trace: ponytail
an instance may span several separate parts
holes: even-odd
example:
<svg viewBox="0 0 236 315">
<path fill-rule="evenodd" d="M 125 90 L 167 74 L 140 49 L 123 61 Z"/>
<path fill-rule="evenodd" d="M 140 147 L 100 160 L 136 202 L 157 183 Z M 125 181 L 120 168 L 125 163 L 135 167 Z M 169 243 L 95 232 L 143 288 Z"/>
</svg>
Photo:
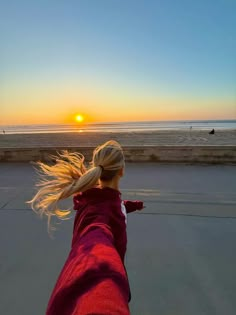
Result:
<svg viewBox="0 0 236 315">
<path fill-rule="evenodd" d="M 38 170 L 41 180 L 36 185 L 39 189 L 35 196 L 28 202 L 31 206 L 33 210 L 41 216 L 46 215 L 48 218 L 48 227 L 49 229 L 51 217 L 56 216 L 61 219 L 66 219 L 71 212 L 71 209 L 63 210 L 58 207 L 59 201 L 67 198 L 76 193 L 83 192 L 93 187 L 97 184 L 103 173 L 105 179 L 107 175 L 113 177 L 118 170 L 124 166 L 124 157 L 123 152 L 119 144 L 114 141 L 109 141 L 94 150 L 93 159 L 91 163 L 91 168 L 87 169 L 84 164 L 84 156 L 79 153 L 70 153 L 66 150 L 61 152 L 58 157 L 54 157 L 56 161 L 55 165 L 50 165 L 40 162 L 36 163 L 40 170 Z"/>
<path fill-rule="evenodd" d="M 46 215 L 48 218 L 48 228 L 50 225 L 51 216 L 56 216 L 61 219 L 67 219 L 72 210 L 65 210 L 60 209 L 58 206 L 59 201 L 67 198 L 76 193 L 84 191 L 96 185 L 101 175 L 102 171 L 102 167 L 92 167 L 88 171 L 84 165 L 84 158 L 82 154 L 74 153 L 70 153 L 67 151 L 63 151 L 56 159 L 56 165 L 48 165 L 39 161 L 36 164 L 39 168 L 38 172 L 41 179 L 36 185 L 39 189 L 35 196 L 29 201 L 27 203 L 31 204 L 32 209 L 41 216 Z"/>
</svg>

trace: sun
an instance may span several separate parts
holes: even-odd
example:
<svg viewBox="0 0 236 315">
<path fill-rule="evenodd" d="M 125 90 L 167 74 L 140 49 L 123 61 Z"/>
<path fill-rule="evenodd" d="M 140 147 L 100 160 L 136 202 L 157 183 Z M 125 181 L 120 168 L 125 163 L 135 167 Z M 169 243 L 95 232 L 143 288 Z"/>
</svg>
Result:
<svg viewBox="0 0 236 315">
<path fill-rule="evenodd" d="M 75 116 L 75 120 L 78 122 L 80 122 L 80 123 L 84 121 L 84 116 L 80 114 L 79 114 Z"/>
</svg>

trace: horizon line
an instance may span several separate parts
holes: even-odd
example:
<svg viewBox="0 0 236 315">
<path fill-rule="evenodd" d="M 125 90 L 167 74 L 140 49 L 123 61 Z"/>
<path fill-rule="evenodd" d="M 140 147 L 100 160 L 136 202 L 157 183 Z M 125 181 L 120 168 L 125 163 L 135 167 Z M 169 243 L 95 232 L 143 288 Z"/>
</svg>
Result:
<svg viewBox="0 0 236 315">
<path fill-rule="evenodd" d="M 8 126 L 24 126 L 47 125 L 68 125 L 81 126 L 92 125 L 111 124 L 131 123 L 159 122 L 189 122 L 187 123 L 196 122 L 211 122 L 230 121 L 236 121 L 236 116 L 235 118 L 219 119 L 185 119 L 165 120 L 135 120 L 119 121 L 115 121 L 91 122 L 85 123 L 87 122 L 81 123 L 72 122 L 70 123 L 21 123 L 13 124 L 15 123 L 7 124 L 0 124 L 1 127 Z"/>
</svg>

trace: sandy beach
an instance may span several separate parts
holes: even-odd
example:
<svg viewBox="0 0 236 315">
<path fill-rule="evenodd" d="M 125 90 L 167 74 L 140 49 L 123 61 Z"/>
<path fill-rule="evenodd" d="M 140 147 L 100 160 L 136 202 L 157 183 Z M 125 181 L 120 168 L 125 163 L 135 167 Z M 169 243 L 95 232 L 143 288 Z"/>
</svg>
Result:
<svg viewBox="0 0 236 315">
<path fill-rule="evenodd" d="M 100 132 L 99 133 L 93 132 L 48 133 L 34 134 L 4 134 L 0 135 L 0 148 L 23 148 L 46 147 L 80 147 L 89 146 L 94 147 L 108 140 L 112 139 L 117 141 L 124 146 L 132 146 L 165 145 L 188 146 L 188 145 L 195 146 L 213 145 L 224 146 L 230 145 L 232 146 L 236 145 L 236 130 L 224 130 L 216 131 L 215 135 L 211 135 L 205 130 L 198 131 L 196 130 L 189 131 L 175 130 L 169 130 L 167 131 L 141 132 L 122 132 L 118 133 Z"/>
</svg>

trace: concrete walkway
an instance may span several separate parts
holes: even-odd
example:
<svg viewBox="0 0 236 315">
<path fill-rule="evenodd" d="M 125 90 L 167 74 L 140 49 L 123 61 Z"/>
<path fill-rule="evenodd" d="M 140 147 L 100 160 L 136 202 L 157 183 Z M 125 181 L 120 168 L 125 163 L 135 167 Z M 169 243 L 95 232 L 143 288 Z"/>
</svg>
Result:
<svg viewBox="0 0 236 315">
<path fill-rule="evenodd" d="M 127 164 L 126 177 L 121 181 L 124 199 L 140 199 L 145 201 L 146 208 L 143 212 L 130 214 L 128 220 L 128 249 L 126 261 L 132 292 L 132 300 L 130 306 L 132 315 L 210 315 L 235 314 L 236 304 L 235 296 L 236 288 L 236 253 L 235 249 L 236 235 L 236 166 L 184 166 L 149 164 Z M 65 221 L 60 224 L 53 240 L 47 234 L 45 220 L 40 220 L 24 202 L 32 197 L 35 178 L 35 172 L 30 164 L 22 164 L 0 163 L 0 214 L 0 314 L 15 315 L 43 315 L 52 289 L 69 251 L 71 238 L 73 220 Z M 71 206 L 70 200 L 64 205 Z"/>
</svg>

